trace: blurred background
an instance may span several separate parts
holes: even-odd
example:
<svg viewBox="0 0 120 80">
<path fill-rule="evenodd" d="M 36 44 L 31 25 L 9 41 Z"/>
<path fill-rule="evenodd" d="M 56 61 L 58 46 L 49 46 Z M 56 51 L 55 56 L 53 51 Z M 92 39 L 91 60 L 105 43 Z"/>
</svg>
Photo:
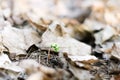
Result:
<svg viewBox="0 0 120 80">
<path fill-rule="evenodd" d="M 20 24 L 21 20 L 19 17 L 18 19 L 19 15 L 21 18 L 25 15 L 27 15 L 33 19 L 34 21 L 34 18 L 36 22 L 38 20 L 42 17 L 43 18 L 55 19 L 56 18 L 70 18 L 79 20 L 80 23 L 85 21 L 84 20 L 84 19 L 89 16 L 89 19 L 102 22 L 103 23 L 113 25 L 119 25 L 120 18 L 120 14 L 119 11 L 120 11 L 119 7 L 120 1 L 118 0 L 0 0 L 0 12 L 1 10 L 6 18 L 10 17 L 18 24 Z M 80 18 L 82 17 L 83 19 Z"/>
</svg>

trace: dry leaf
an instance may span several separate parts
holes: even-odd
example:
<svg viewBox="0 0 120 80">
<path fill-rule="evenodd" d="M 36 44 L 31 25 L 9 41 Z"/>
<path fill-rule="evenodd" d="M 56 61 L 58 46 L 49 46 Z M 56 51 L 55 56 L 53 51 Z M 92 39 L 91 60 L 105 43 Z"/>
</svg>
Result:
<svg viewBox="0 0 120 80">
<path fill-rule="evenodd" d="M 19 63 L 19 67 L 20 65 L 24 70 L 25 68 L 26 72 L 29 76 L 27 80 L 34 80 L 32 79 L 39 80 L 57 80 L 62 77 L 59 73 L 59 71 L 58 73 L 55 69 L 47 67 L 44 66 L 39 64 L 34 60 L 28 59 L 29 60 L 24 60 Z"/>
<path fill-rule="evenodd" d="M 92 68 L 92 64 L 98 61 L 98 59 L 94 56 L 89 55 L 83 56 L 72 56 L 68 55 L 65 53 L 64 52 L 64 56 L 67 61 L 73 66 L 75 67 L 75 66 L 89 70 Z"/>
<path fill-rule="evenodd" d="M 42 41 L 40 45 L 40 48 L 47 49 L 48 50 L 50 48 L 51 44 L 56 43 L 60 46 L 60 52 L 66 52 L 70 55 L 78 55 L 80 56 L 85 55 L 89 55 L 91 52 L 91 47 L 83 43 L 78 41 L 73 38 L 72 38 L 67 34 L 65 30 L 66 30 L 64 26 L 65 25 L 60 24 L 57 22 L 53 22 L 49 27 L 43 34 L 42 37 Z"/>
<path fill-rule="evenodd" d="M 35 73 L 28 77 L 27 80 L 46 80 L 44 78 L 44 74 L 40 72 L 36 73 Z"/>
<path fill-rule="evenodd" d="M 114 36 L 116 35 L 116 33 L 115 29 L 110 26 L 106 26 L 103 30 L 95 34 L 95 39 L 96 39 L 95 43 L 97 44 L 101 44 L 110 39 Z"/>
<path fill-rule="evenodd" d="M 120 43 L 119 42 L 115 42 L 113 46 L 112 47 L 111 55 L 119 59 L 120 59 Z"/>
<path fill-rule="evenodd" d="M 0 34 L 1 46 L 5 47 L 6 48 L 7 48 L 10 53 L 13 53 L 17 55 L 21 54 L 25 54 L 26 53 L 25 50 L 30 46 L 33 44 L 38 43 L 40 41 L 40 37 L 39 37 L 38 33 L 31 28 L 18 29 L 18 28 L 11 27 L 11 26 L 8 22 L 6 25 L 4 21 L 4 26 L 2 27 L 5 27 L 1 30 Z"/>
<path fill-rule="evenodd" d="M 0 56 L 0 63 L 1 61 L 0 66 L 0 71 L 4 73 L 7 73 L 7 75 L 10 75 L 8 76 L 15 79 L 18 74 L 20 73 L 24 73 L 24 69 L 17 65 L 13 63 L 12 62 L 9 58 L 8 55 L 7 55 L 3 53 L 1 53 Z M 2 76 L 1 75 L 1 77 L 2 77 Z"/>
<path fill-rule="evenodd" d="M 89 80 L 93 78 L 93 77 L 88 70 L 85 70 L 77 68 L 73 66 L 69 66 L 70 71 L 71 71 L 78 80 Z M 87 74 L 87 78 L 86 76 Z"/>
<path fill-rule="evenodd" d="M 18 65 L 24 69 L 25 69 L 25 72 L 29 75 L 38 71 L 39 69 L 40 64 L 38 63 L 34 60 L 30 59 L 28 59 L 20 61 Z"/>
<path fill-rule="evenodd" d="M 119 23 L 119 19 L 118 21 L 115 15 L 116 14 L 111 13 L 110 11 L 106 10 L 104 16 L 106 23 L 111 25 L 115 25 Z"/>
<path fill-rule="evenodd" d="M 11 61 L 7 55 L 3 53 L 1 53 L 0 58 L 1 63 L 0 64 L 0 68 L 6 69 L 9 70 L 16 72 L 23 72 L 24 70 L 18 66 L 17 66 L 11 62 Z"/>
</svg>

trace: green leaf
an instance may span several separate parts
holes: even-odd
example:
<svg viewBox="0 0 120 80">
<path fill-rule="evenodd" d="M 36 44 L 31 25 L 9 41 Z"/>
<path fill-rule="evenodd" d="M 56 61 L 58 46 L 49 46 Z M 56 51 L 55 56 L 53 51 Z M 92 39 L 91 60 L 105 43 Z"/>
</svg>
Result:
<svg viewBox="0 0 120 80">
<path fill-rule="evenodd" d="M 54 43 L 52 44 L 51 45 L 51 49 L 52 47 L 54 51 L 57 52 L 58 52 L 60 47 L 59 46 L 58 44 Z"/>
</svg>

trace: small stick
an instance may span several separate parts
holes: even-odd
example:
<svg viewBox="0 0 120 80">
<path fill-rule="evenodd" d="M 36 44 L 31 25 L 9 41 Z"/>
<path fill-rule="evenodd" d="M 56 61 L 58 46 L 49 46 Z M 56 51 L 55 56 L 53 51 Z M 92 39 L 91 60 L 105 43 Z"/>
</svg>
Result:
<svg viewBox="0 0 120 80">
<path fill-rule="evenodd" d="M 47 65 L 50 58 L 50 48 L 48 51 L 47 61 Z"/>
</svg>

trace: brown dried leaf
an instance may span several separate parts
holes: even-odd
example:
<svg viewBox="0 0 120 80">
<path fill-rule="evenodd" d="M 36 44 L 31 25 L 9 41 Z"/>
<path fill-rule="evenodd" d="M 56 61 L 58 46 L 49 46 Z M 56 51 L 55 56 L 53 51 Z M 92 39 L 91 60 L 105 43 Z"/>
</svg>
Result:
<svg viewBox="0 0 120 80">
<path fill-rule="evenodd" d="M 119 59 L 120 59 L 120 43 L 119 42 L 115 42 L 113 46 L 112 47 L 111 55 Z"/>
<path fill-rule="evenodd" d="M 78 80 L 89 80 L 93 78 L 92 74 L 90 74 L 90 72 L 88 70 L 80 69 L 70 65 L 69 68 L 70 70 L 73 74 Z M 87 74 L 87 78 L 86 76 Z"/>
<path fill-rule="evenodd" d="M 0 66 L 0 71 L 4 73 L 8 73 L 6 74 L 10 76 L 10 77 L 15 79 L 18 74 L 20 73 L 24 73 L 24 69 L 14 63 L 9 59 L 8 55 L 7 55 L 3 53 L 1 53 L 0 56 L 0 63 L 1 61 Z M 3 77 L 2 75 L 1 77 Z"/>
<path fill-rule="evenodd" d="M 5 47 L 3 48 L 7 48 L 7 50 L 11 53 L 15 53 L 17 55 L 21 54 L 25 54 L 26 53 L 25 50 L 26 49 L 33 44 L 38 43 L 40 40 L 38 33 L 31 28 L 28 28 L 20 29 L 12 27 L 10 24 L 4 24 L 3 27 L 4 27 L 1 31 L 0 35 L 1 37 L 0 38 L 1 42 L 0 40 L 1 46 Z"/>
<path fill-rule="evenodd" d="M 115 29 L 110 26 L 106 26 L 103 30 L 95 34 L 95 39 L 96 39 L 95 43 L 97 44 L 101 44 L 108 40 L 110 40 L 114 35 L 115 37 L 116 33 Z"/>
<path fill-rule="evenodd" d="M 34 26 L 39 30 L 43 32 L 48 28 L 46 26 L 48 25 L 44 25 L 44 22 L 42 26 L 42 24 L 37 24 L 39 23 L 34 22 L 28 17 L 27 16 L 28 19 L 27 20 Z"/>
<path fill-rule="evenodd" d="M 64 53 L 64 56 L 66 59 L 72 66 L 77 67 L 83 68 L 89 70 L 92 68 L 92 64 L 98 61 L 98 59 L 94 56 L 89 55 L 83 56 L 77 56 L 79 55 L 74 56 L 66 55 L 68 54 Z"/>
<path fill-rule="evenodd" d="M 57 43 L 60 47 L 60 52 L 66 52 L 71 55 L 81 55 L 79 56 L 84 55 L 89 55 L 91 52 L 91 47 L 83 43 L 78 41 L 73 38 L 72 38 L 67 34 L 66 29 L 63 24 L 59 24 L 58 22 L 53 22 L 49 27 L 44 33 L 42 36 L 42 41 L 40 45 L 40 48 L 47 49 L 48 50 L 53 43 Z"/>
<path fill-rule="evenodd" d="M 26 59 L 28 60 L 23 60 L 19 63 L 19 67 L 20 65 L 24 70 L 25 68 L 26 73 L 30 76 L 26 79 L 29 80 L 34 80 L 32 79 L 39 80 L 57 80 L 62 76 L 58 73 L 60 72 L 58 72 L 54 69 L 47 67 L 46 67 L 42 65 L 41 65 L 34 60 L 30 59 Z"/>
<path fill-rule="evenodd" d="M 18 65 L 24 69 L 27 75 L 28 74 L 29 75 L 33 73 L 38 72 L 40 64 L 35 61 L 36 60 L 31 59 L 28 59 L 20 61 Z"/>
</svg>

